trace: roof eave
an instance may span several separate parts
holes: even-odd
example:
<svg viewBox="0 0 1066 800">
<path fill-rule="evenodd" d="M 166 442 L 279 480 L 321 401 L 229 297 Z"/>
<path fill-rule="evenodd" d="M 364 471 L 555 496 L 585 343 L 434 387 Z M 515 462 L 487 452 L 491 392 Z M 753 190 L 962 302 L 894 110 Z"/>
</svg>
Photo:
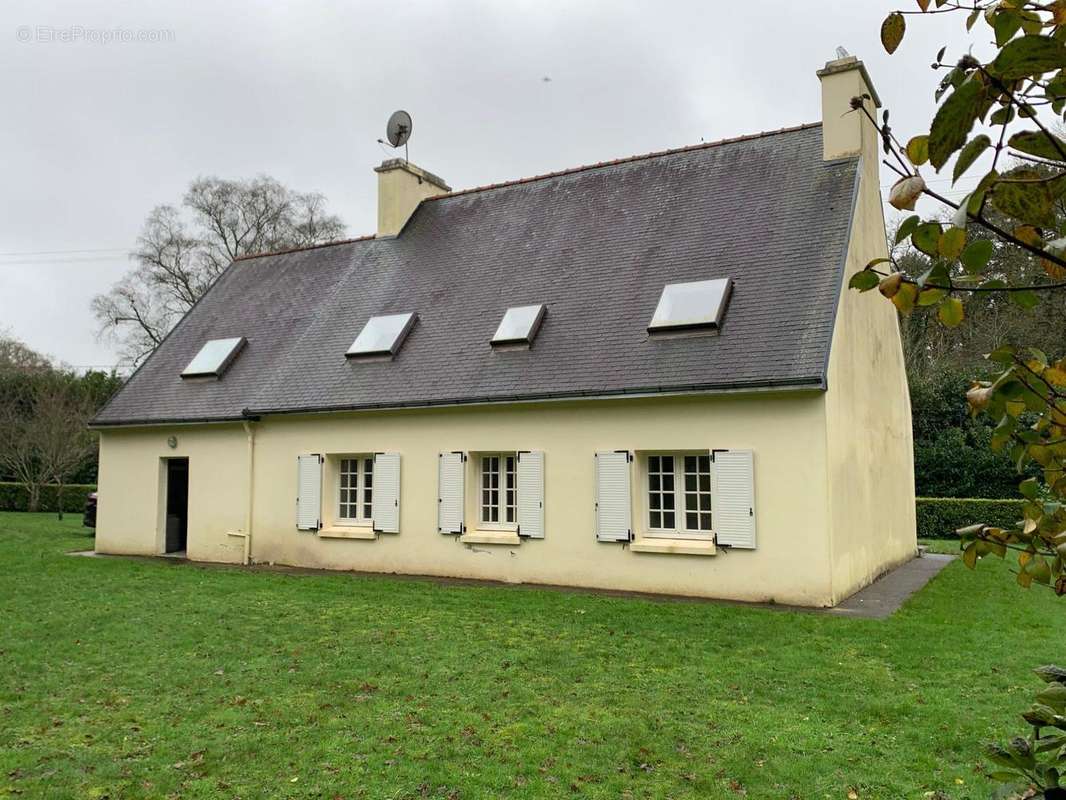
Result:
<svg viewBox="0 0 1066 800">
<path fill-rule="evenodd" d="M 134 419 L 93 422 L 90 427 L 96 429 L 127 427 L 150 427 L 172 425 L 233 423 L 259 419 L 266 416 L 309 415 L 369 411 L 410 410 L 438 408 L 568 401 L 582 401 L 676 397 L 707 395 L 809 392 L 823 392 L 826 388 L 825 376 L 815 376 L 808 378 L 758 381 L 730 384 L 630 388 L 615 390 L 582 390 L 497 397 L 477 397 L 453 399 L 427 400 L 393 403 L 375 403 L 310 407 L 297 406 L 249 409 L 242 415 L 211 418 Z"/>
</svg>

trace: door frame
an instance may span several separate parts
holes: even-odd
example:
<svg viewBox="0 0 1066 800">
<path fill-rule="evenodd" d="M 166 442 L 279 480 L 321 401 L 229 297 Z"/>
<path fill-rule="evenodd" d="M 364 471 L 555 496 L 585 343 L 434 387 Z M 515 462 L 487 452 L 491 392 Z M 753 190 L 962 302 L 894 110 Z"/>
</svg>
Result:
<svg viewBox="0 0 1066 800">
<path fill-rule="evenodd" d="M 156 526 L 156 553 L 160 555 L 167 555 L 166 531 L 169 484 L 169 464 L 173 461 L 185 461 L 191 472 L 191 463 L 188 456 L 164 456 L 159 458 L 158 475 L 157 517 Z M 186 511 L 186 553 L 188 546 L 189 518 L 189 504 L 187 496 Z"/>
</svg>

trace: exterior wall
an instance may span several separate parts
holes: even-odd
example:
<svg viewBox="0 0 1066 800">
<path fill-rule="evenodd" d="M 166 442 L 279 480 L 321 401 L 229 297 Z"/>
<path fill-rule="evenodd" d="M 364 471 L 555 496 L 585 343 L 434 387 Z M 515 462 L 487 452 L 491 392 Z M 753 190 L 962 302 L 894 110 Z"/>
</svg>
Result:
<svg viewBox="0 0 1066 800">
<path fill-rule="evenodd" d="M 247 515 L 248 469 L 247 439 L 240 425 L 204 425 L 166 428 L 138 428 L 106 430 L 101 433 L 96 546 L 97 552 L 148 555 L 158 555 L 164 551 L 165 478 L 165 458 L 187 457 L 189 462 L 188 557 L 195 560 L 223 562 L 240 562 L 243 556 L 243 541 L 226 533 L 244 529 Z M 179 443 L 173 450 L 168 446 L 167 440 L 173 434 Z"/>
<path fill-rule="evenodd" d="M 839 602 L 891 568 L 916 555 L 916 536 L 911 408 L 896 309 L 876 292 L 862 294 L 846 288 L 851 275 L 875 258 L 888 255 L 882 203 L 880 194 L 878 138 L 870 122 L 856 114 L 849 114 L 840 125 L 848 127 L 827 137 L 835 150 L 827 155 L 860 149 L 862 164 L 850 245 L 845 266 L 829 364 L 826 415 L 829 511 L 831 520 L 833 603 Z M 861 72 L 855 69 L 823 78 L 826 121 L 848 109 L 849 98 L 870 91 Z"/>
<path fill-rule="evenodd" d="M 781 393 L 689 398 L 633 399 L 267 418 L 256 425 L 252 560 L 333 569 L 419 574 L 616 589 L 820 606 L 831 604 L 824 476 L 826 472 L 824 397 L 819 393 Z M 637 552 L 627 545 L 597 542 L 594 532 L 594 453 L 601 450 L 683 450 L 698 448 L 753 449 L 758 548 L 699 555 Z M 189 557 L 236 561 L 240 543 L 224 544 L 227 530 L 242 528 L 247 494 L 247 443 L 240 428 L 204 427 L 103 431 L 99 548 L 106 552 L 153 552 L 159 458 L 170 454 L 190 456 Z M 450 451 L 542 450 L 545 454 L 545 538 L 507 545 L 463 542 L 437 531 L 438 453 Z M 378 451 L 401 453 L 400 532 L 369 539 L 335 539 L 295 530 L 296 458 L 302 454 L 340 455 Z M 633 517 L 639 538 L 644 502 L 636 462 L 633 466 Z M 475 530 L 473 464 L 467 470 L 467 528 Z M 335 496 L 331 482 L 322 485 L 327 519 Z M 169 452 L 164 441 L 172 433 L 179 437 L 178 451 Z M 107 499 L 115 495 L 138 497 L 132 505 Z"/>
</svg>

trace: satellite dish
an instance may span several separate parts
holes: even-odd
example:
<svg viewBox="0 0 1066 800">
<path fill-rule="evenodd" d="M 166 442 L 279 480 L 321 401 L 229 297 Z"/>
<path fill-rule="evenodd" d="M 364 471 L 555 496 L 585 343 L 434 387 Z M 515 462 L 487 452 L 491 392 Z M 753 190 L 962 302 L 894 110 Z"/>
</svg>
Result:
<svg viewBox="0 0 1066 800">
<path fill-rule="evenodd" d="M 412 120 L 410 115 L 406 111 L 398 110 L 391 115 L 388 121 L 386 134 L 388 142 L 393 148 L 397 148 L 406 144 L 410 136 L 412 129 Z"/>
</svg>

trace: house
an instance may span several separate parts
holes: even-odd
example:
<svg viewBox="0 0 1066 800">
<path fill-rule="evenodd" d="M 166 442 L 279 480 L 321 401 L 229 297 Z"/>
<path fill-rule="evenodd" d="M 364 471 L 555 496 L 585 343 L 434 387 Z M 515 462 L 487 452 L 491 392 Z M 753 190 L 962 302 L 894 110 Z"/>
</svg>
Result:
<svg viewBox="0 0 1066 800">
<path fill-rule="evenodd" d="M 916 554 L 910 410 L 897 320 L 890 303 L 845 289 L 849 276 L 886 250 L 875 129 L 848 105 L 856 95 L 878 102 L 862 63 L 849 56 L 821 69 L 822 122 L 605 163 L 471 190 L 451 191 L 440 178 L 401 160 L 379 166 L 379 231 L 361 239 L 236 260 L 93 422 L 101 437 L 97 551 L 127 554 L 185 552 L 190 559 L 473 578 L 829 606 Z"/>
</svg>

